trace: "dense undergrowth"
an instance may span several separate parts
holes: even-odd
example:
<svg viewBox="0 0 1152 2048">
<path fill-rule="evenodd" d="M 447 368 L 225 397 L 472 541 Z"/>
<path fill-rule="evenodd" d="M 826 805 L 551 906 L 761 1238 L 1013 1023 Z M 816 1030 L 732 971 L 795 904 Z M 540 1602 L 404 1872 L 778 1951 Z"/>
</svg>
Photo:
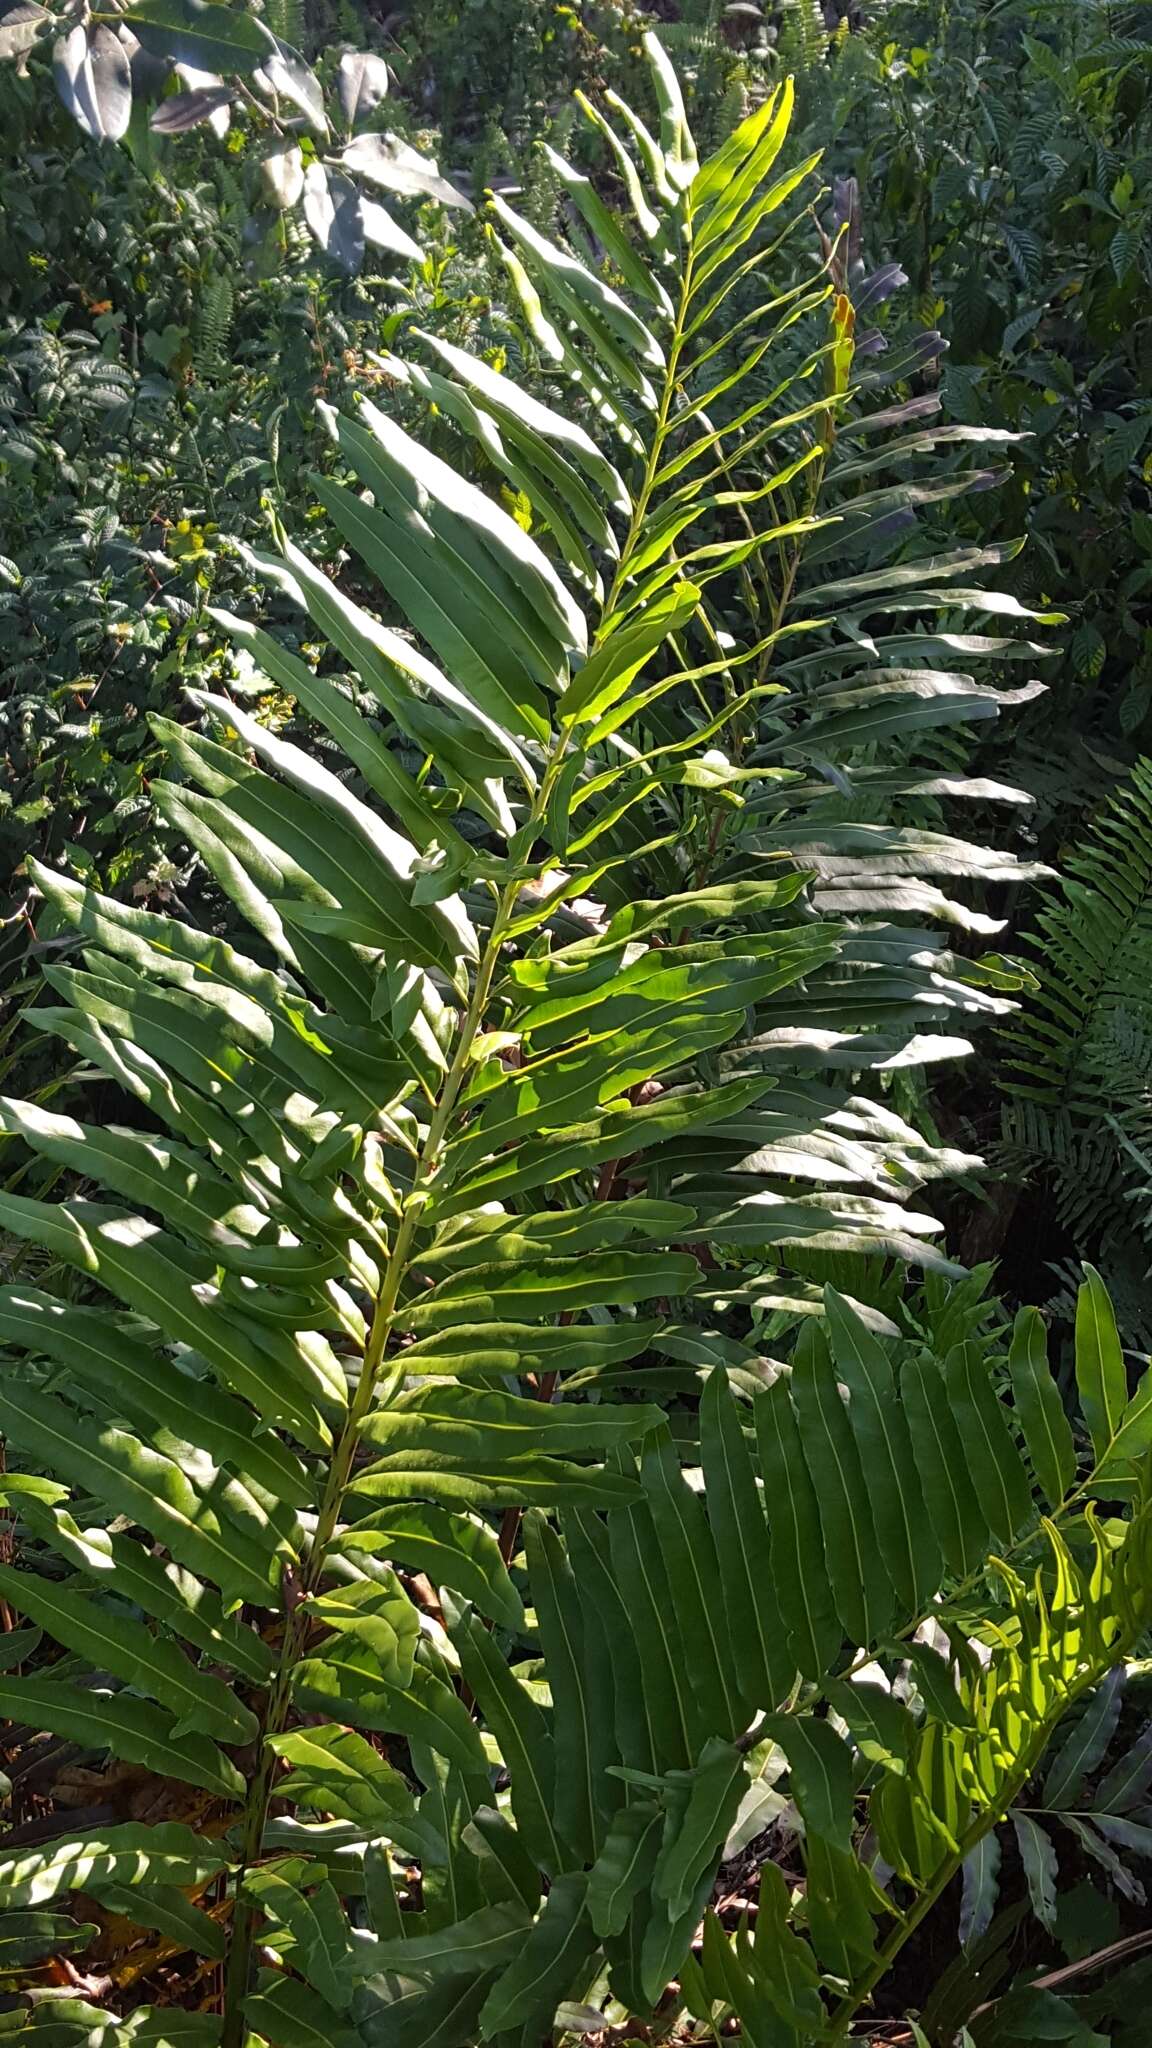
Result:
<svg viewBox="0 0 1152 2048">
<path fill-rule="evenodd" d="M 1136 762 L 1146 710 L 1146 50 L 1140 11 L 1110 6 L 664 8 L 455 5 L 388 18 L 142 2 L 124 27 L 63 22 L 54 101 L 42 9 L 5 15 L 5 376 L 6 1066 L 1 1102 L 0 1677 L 8 1790 L 0 1852 L 0 2035 L 72 2043 L 512 2044 L 701 2042 L 1138 2043 L 1147 1988 L 1151 1384 L 1128 1346 L 1145 1342 L 1148 779 Z"/>
</svg>

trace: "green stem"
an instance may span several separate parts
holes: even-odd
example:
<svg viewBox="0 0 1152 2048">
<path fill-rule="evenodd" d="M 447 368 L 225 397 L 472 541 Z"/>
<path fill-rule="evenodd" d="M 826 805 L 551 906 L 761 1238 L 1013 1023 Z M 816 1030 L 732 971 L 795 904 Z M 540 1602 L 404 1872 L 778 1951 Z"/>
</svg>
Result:
<svg viewBox="0 0 1152 2048">
<path fill-rule="evenodd" d="M 399 1292 L 406 1273 L 417 1228 L 440 1160 L 445 1135 L 464 1081 L 518 891 L 516 882 L 505 885 L 475 976 L 464 1023 L 420 1155 L 413 1186 L 406 1202 L 377 1296 L 357 1388 L 330 1462 L 307 1568 L 286 1623 L 278 1668 L 268 1695 L 263 1728 L 263 1756 L 246 1808 L 240 1860 L 235 1879 L 235 1905 L 225 1990 L 225 2016 L 220 2048 L 240 2048 L 244 2033 L 243 2004 L 248 1989 L 258 1909 L 241 1895 L 247 1869 L 260 1855 L 277 1760 L 267 1741 L 285 1728 L 291 1706 L 292 1679 L 309 1627 L 308 1597 L 318 1587 L 343 1504 L 365 1420 L 374 1405 Z M 546 771 L 531 814 L 535 823 L 541 819 L 564 748 L 560 741 Z"/>
<path fill-rule="evenodd" d="M 1040 1724 L 1024 1758 L 1006 1778 L 995 1804 L 984 1808 L 961 1837 L 956 1849 L 938 1866 L 929 1883 L 908 1912 L 902 1915 L 868 1968 L 852 1985 L 832 2015 L 830 2030 L 822 2039 L 830 2046 L 845 2039 L 861 2006 L 877 1987 L 908 1940 L 934 1908 L 972 1850 L 993 1829 L 1002 1822 L 1038 1766 L 1060 1720 L 1081 1695 L 1098 1684 L 1108 1671 L 1129 1654 L 1130 1645 L 1116 1645 L 1107 1665 L 1090 1669 L 1067 1691 Z"/>
</svg>

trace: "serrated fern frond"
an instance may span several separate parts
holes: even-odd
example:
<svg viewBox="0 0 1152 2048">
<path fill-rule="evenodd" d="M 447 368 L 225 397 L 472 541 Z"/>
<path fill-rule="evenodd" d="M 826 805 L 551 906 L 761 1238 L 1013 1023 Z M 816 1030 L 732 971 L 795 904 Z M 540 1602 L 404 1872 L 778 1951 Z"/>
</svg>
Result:
<svg viewBox="0 0 1152 2048">
<path fill-rule="evenodd" d="M 1082 1242 L 1094 1240 L 1101 1248 L 1130 1236 L 1137 1224 L 1131 1200 L 1145 1172 L 1139 1158 L 1152 1139 L 1152 763 L 1139 761 L 1129 782 L 1099 815 L 1085 847 L 1068 857 L 1062 897 L 1041 910 L 1031 944 L 1039 987 L 1004 1034 L 1009 1052 L 1004 1085 L 1012 1099 L 1005 1110 L 1001 1154 L 1004 1162 L 1037 1175 L 1052 1191 L 1060 1219 Z"/>
<path fill-rule="evenodd" d="M 228 276 L 216 275 L 205 284 L 197 311 L 193 352 L 193 364 L 198 376 L 205 379 L 221 374 L 226 367 L 228 346 L 234 310 L 234 290 Z"/>
</svg>

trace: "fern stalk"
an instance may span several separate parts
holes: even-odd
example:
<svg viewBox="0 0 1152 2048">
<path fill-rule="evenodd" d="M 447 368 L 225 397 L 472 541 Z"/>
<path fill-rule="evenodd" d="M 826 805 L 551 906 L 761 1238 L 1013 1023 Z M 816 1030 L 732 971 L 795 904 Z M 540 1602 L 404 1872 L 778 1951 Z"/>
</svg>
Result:
<svg viewBox="0 0 1152 2048">
<path fill-rule="evenodd" d="M 476 969 L 466 1014 L 430 1123 L 377 1296 L 356 1393 L 330 1463 L 308 1565 L 286 1623 L 277 1675 L 269 1692 L 263 1739 L 266 1749 L 244 1814 L 241 1857 L 236 1874 L 232 1935 L 226 1971 L 225 2016 L 220 2048 L 241 2048 L 245 2033 L 244 2003 L 249 1987 L 260 1906 L 242 1896 L 246 1872 L 259 1856 L 272 1796 L 277 1759 L 266 1742 L 285 1730 L 290 1715 L 292 1675 L 301 1656 L 310 1624 L 308 1600 L 319 1589 L 328 1547 L 337 1527 L 366 1418 L 399 1390 L 403 1373 L 379 1390 L 396 1305 L 407 1271 L 421 1216 L 468 1069 L 522 884 L 514 879 L 503 885 L 492 925 Z M 692 260 L 689 248 L 651 443 L 612 585 L 602 609 L 592 649 L 599 647 L 623 589 L 630 560 L 645 529 L 647 513 L 667 437 L 692 286 Z M 529 860 L 572 734 L 562 726 L 554 741 L 523 832 L 525 858 Z"/>
</svg>

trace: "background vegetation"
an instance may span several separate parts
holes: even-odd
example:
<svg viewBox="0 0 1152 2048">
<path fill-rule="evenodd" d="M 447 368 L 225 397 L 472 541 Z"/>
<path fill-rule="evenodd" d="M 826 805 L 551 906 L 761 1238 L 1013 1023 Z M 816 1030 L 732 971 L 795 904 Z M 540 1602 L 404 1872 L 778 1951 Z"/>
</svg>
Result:
<svg viewBox="0 0 1152 2048">
<path fill-rule="evenodd" d="M 1149 1786 L 1145 1385 L 1131 1371 L 1152 1339 L 1152 19 L 1105 0 L 447 0 L 378 14 L 354 0 L 275 0 L 278 91 L 166 75 L 148 45 L 133 53 L 134 105 L 105 132 L 67 80 L 55 90 L 20 7 L 0 20 L 0 858 L 5 1102 L 2 1317 L 18 1364 L 0 1594 L 13 1641 L 0 2026 L 71 2041 L 1139 2041 Z M 496 1411 L 412 1403 L 365 1522 L 417 1492 L 421 1524 L 345 1546 L 340 1580 L 372 1604 L 371 1664 L 331 1584 L 329 1442 L 352 1464 L 385 1421 L 335 1419 L 319 1351 L 292 1367 L 313 1403 L 286 1419 L 309 1454 L 303 1493 L 256 1398 L 238 1427 L 266 1487 L 298 1488 L 272 1515 L 277 1567 L 215 1580 L 203 1551 L 147 1519 L 157 1456 L 199 1484 L 221 1444 L 169 1416 L 102 1402 L 68 1348 L 27 1333 L 45 1302 L 231 1381 L 37 1207 L 100 1188 L 159 1213 L 194 1259 L 217 1255 L 220 1222 L 168 1207 L 136 1153 L 92 1150 L 108 1120 L 220 1149 L 192 1090 L 170 1117 L 140 1058 L 169 1042 L 144 1001 L 196 929 L 239 948 L 241 1003 L 264 1004 L 275 1033 L 317 1030 L 351 928 L 279 924 L 273 888 L 212 777 L 272 739 L 381 800 L 381 729 L 412 801 L 422 914 L 524 881 L 542 831 L 579 878 L 548 942 L 592 948 L 639 894 L 656 903 L 705 893 L 661 922 L 687 977 L 726 947 L 748 974 L 727 1030 L 680 1047 L 691 1088 L 749 1087 L 741 1130 L 624 1131 L 572 1169 L 580 1200 L 635 1207 L 633 1293 L 553 1297 L 588 1345 L 529 1487 L 493 1471 Z M 821 159 L 793 205 L 803 237 L 765 267 L 804 317 L 751 360 L 763 299 L 754 273 L 726 307 L 705 381 L 732 378 L 780 427 L 709 489 L 764 490 L 780 525 L 838 518 L 745 559 L 729 527 L 745 505 L 706 497 L 677 547 L 720 545 L 726 579 L 671 624 L 681 669 L 766 641 L 744 682 L 789 688 L 732 716 L 714 673 L 634 716 L 659 770 L 593 791 L 588 844 L 557 835 L 557 803 L 508 808 L 447 733 L 388 699 L 384 725 L 329 599 L 303 619 L 263 552 L 290 534 L 348 599 L 419 635 L 454 673 L 424 618 L 340 523 L 352 445 L 327 425 L 367 397 L 559 559 L 603 643 L 625 586 L 556 521 L 538 445 L 498 463 L 459 386 L 381 364 L 390 351 L 454 376 L 476 360 L 590 426 L 629 477 L 634 556 L 660 530 L 646 397 L 586 330 L 617 418 L 557 366 L 509 275 L 499 207 L 605 272 L 654 327 L 666 316 L 601 221 L 583 219 L 566 159 L 626 216 L 628 190 L 600 130 L 587 130 L 573 91 L 654 119 L 650 29 L 681 79 L 701 157 L 795 77 L 787 167 Z M 336 1354 L 363 1353 L 411 1186 L 435 1179 L 462 1077 L 425 933 L 415 982 L 376 970 L 279 1229 L 333 1250 L 325 1201 L 361 1208 L 350 1291 L 327 1299 Z M 540 915 L 497 930 L 522 963 L 466 1012 L 492 1088 L 530 1021 Z M 365 1031 L 394 1037 L 416 1083 L 412 1120 L 363 1153 Z M 133 1491 L 52 1454 L 48 1421 L 135 1431 Z M 891 1510 L 916 1511 L 933 1444 L 973 1475 L 947 1509 L 924 1487 L 937 1558 L 912 1571 Z M 812 922 L 773 991 L 746 964 L 799 943 L 787 898 L 732 894 L 784 856 L 805 873 Z M 67 1590 L 99 1582 L 108 1543 L 124 1583 L 104 1599 L 127 1647 L 107 1678 Z M 361 676 L 353 750 L 290 663 Z M 492 1360 L 491 1399 L 555 1387 L 546 1344 Z M 225 1604 L 191 1631 L 148 1578 L 155 1555 Z M 254 1099 L 295 1149 L 302 1141 L 278 1037 Z M 212 1316 L 253 1338 L 246 1287 L 273 1290 L 250 1246 Z M 177 1712 L 171 1664 L 139 1662 L 142 1641 L 193 1645 L 200 1703 Z M 238 1769 L 250 1795 L 240 1878 L 212 1850 Z M 954 686 L 875 692 L 869 660 L 923 663 Z M 447 1722 L 439 1751 L 396 1704 L 413 1673 Z M 269 1729 L 293 1786 L 269 1809 L 251 1736 Z M 417 1240 L 420 1289 L 480 1253 Z M 115 1832 L 109 1861 L 64 1870 L 68 1838 Z M 604 1534 L 648 1530 L 667 1577 L 641 1600 L 642 1545 Z M 271 1494 L 226 1503 L 257 1553 Z M 61 1695 L 79 1677 L 112 1732 L 70 1720 Z M 350 1864 L 307 1837 L 313 1809 L 346 1828 Z M 513 1195 L 530 1255 L 549 1251 L 532 1195 Z M 574 1757 L 601 1774 L 587 1813 L 563 1784 Z M 790 1473 L 793 1522 L 748 1511 Z M 789 1647 L 735 1658 L 713 1625 Z M 328 1602 L 320 1647 L 296 1623 L 307 1596 Z M 645 1352 L 610 1353 L 643 1302 Z"/>
</svg>

